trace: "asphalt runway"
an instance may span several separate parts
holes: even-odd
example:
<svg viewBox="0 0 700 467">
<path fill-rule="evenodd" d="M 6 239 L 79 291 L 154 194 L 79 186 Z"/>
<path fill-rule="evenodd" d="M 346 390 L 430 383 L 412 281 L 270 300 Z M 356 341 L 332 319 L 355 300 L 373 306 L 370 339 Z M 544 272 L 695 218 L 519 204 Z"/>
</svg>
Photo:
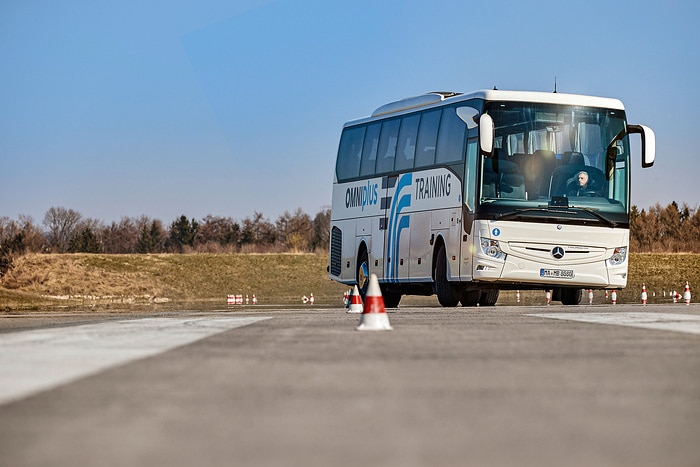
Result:
<svg viewBox="0 0 700 467">
<path fill-rule="evenodd" d="M 388 313 L 393 331 L 356 331 L 359 315 L 346 314 L 342 308 L 267 309 L 212 312 L 187 311 L 138 315 L 67 315 L 0 316 L 0 466 L 266 465 L 370 466 L 501 465 L 537 466 L 700 465 L 700 304 L 594 306 L 500 306 L 489 308 L 402 308 Z"/>
</svg>

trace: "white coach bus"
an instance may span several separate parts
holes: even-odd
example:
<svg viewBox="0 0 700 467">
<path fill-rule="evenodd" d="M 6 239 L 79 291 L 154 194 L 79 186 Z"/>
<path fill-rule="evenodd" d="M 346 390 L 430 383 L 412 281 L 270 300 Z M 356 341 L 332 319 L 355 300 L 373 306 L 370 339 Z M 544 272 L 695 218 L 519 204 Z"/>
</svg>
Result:
<svg viewBox="0 0 700 467">
<path fill-rule="evenodd" d="M 436 295 L 442 306 L 494 305 L 501 290 L 553 289 L 553 299 L 566 304 L 579 304 L 583 289 L 615 289 L 627 286 L 630 196 L 630 134 L 641 135 L 641 167 L 653 166 L 656 142 L 651 128 L 627 124 L 623 104 L 617 99 L 550 93 L 489 90 L 470 93 L 431 93 L 383 105 L 368 117 L 345 123 L 340 140 L 333 183 L 329 277 L 347 285 L 357 284 L 364 297 L 371 272 L 378 276 L 386 307 L 397 307 L 403 295 Z"/>
</svg>

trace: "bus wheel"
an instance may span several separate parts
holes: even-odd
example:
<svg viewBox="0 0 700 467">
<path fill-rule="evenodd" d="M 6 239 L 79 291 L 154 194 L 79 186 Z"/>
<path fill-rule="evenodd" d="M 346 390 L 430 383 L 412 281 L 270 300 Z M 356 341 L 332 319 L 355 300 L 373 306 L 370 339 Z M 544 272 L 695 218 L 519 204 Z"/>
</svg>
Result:
<svg viewBox="0 0 700 467">
<path fill-rule="evenodd" d="M 561 291 L 561 300 L 562 304 L 567 305 L 578 305 L 582 298 L 582 289 L 563 288 Z"/>
<path fill-rule="evenodd" d="M 473 307 L 477 305 L 481 296 L 480 290 L 464 290 L 461 296 L 460 301 L 463 307 Z"/>
<path fill-rule="evenodd" d="M 460 295 L 454 286 L 447 279 L 447 263 L 444 246 L 441 246 L 437 256 L 435 270 L 435 291 L 437 295 L 439 303 L 444 307 L 455 307 L 459 303 Z"/>
<path fill-rule="evenodd" d="M 368 254 L 366 249 L 362 248 L 361 252 L 358 258 L 356 280 L 359 292 L 363 300 L 367 292 L 369 284 L 369 265 Z"/>
<path fill-rule="evenodd" d="M 383 301 L 386 308 L 396 308 L 398 307 L 402 297 L 402 293 L 388 290 L 380 283 L 380 288 L 382 295 Z"/>
<path fill-rule="evenodd" d="M 487 290 L 481 293 L 481 296 L 479 302 L 481 306 L 495 306 L 499 296 L 500 291 L 497 289 L 493 290 Z"/>
</svg>

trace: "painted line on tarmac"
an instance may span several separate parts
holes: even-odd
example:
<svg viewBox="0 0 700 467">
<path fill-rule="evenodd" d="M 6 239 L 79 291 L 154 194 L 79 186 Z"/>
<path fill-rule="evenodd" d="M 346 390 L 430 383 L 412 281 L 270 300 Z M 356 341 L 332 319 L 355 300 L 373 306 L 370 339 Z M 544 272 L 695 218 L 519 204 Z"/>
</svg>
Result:
<svg viewBox="0 0 700 467">
<path fill-rule="evenodd" d="M 700 335 L 700 315 L 691 315 L 668 313 L 628 312 L 611 313 L 562 313 L 530 314 L 529 316 L 581 322 L 624 326 L 648 329 L 672 331 Z"/>
<path fill-rule="evenodd" d="M 0 354 L 2 358 L 0 365 L 0 405 L 95 374 L 120 364 L 156 355 L 228 330 L 256 323 L 270 317 L 189 317 L 185 318 L 148 318 L 92 324 L 0 334 Z"/>
</svg>

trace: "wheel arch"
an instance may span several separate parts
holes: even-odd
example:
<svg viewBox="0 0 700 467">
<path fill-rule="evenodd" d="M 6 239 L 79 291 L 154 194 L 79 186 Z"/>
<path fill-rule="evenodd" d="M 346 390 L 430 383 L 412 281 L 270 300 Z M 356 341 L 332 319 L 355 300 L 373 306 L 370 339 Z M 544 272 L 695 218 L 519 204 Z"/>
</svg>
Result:
<svg viewBox="0 0 700 467">
<path fill-rule="evenodd" d="M 442 248 L 440 247 L 445 247 L 446 244 L 443 236 L 438 234 L 436 237 L 432 247 L 432 255 L 431 272 L 432 280 L 436 281 L 435 270 L 437 262 L 437 256 Z"/>
</svg>

